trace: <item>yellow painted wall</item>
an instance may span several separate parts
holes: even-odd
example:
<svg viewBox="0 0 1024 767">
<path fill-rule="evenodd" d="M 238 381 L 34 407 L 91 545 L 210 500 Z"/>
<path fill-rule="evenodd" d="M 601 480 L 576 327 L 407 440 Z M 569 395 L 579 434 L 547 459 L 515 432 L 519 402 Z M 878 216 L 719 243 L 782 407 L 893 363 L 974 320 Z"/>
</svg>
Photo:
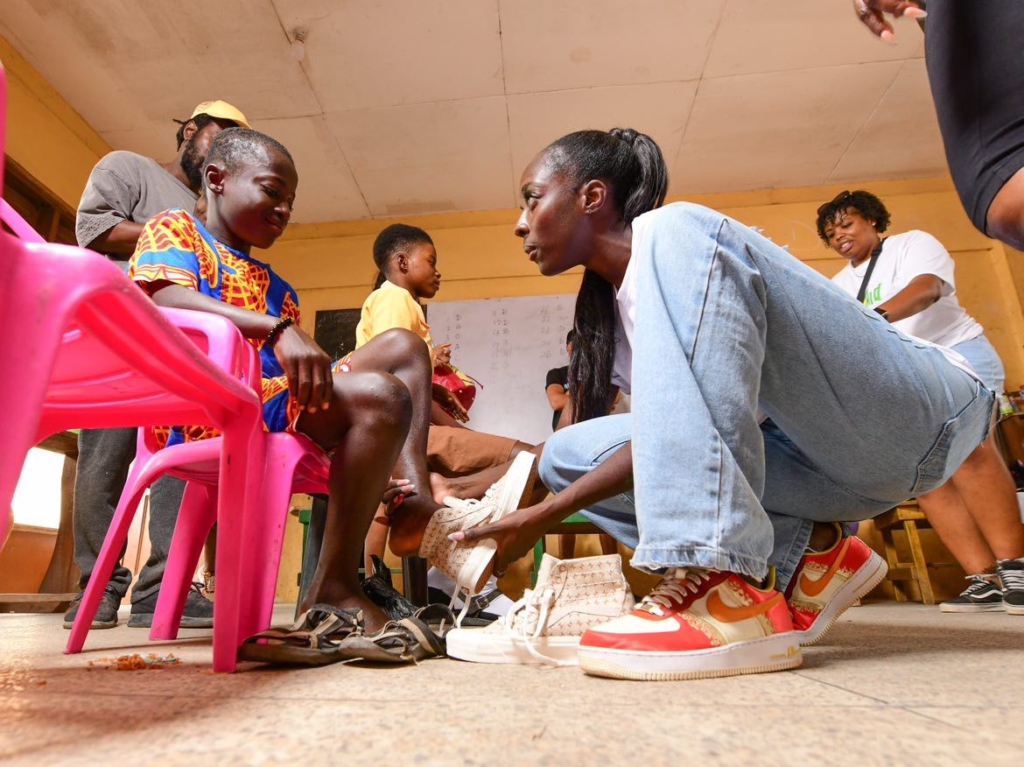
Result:
<svg viewBox="0 0 1024 767">
<path fill-rule="evenodd" d="M 980 321 L 1005 362 L 1009 386 L 1024 382 L 1024 323 L 1019 296 L 1024 295 L 1024 254 L 1013 252 L 977 232 L 966 217 L 949 180 L 941 179 L 870 183 L 862 185 L 882 196 L 893 216 L 892 233 L 919 228 L 936 236 L 950 251 L 956 261 L 959 301 Z M 425 228 L 435 240 L 444 282 L 436 300 L 444 301 L 576 292 L 579 272 L 545 279 L 526 258 L 512 229 L 519 211 L 511 210 L 404 218 L 400 220 Z M 370 254 L 374 235 L 394 219 L 293 226 L 265 258 L 298 289 L 304 310 L 304 324 L 311 329 L 316 310 L 359 307 L 369 291 L 375 271 Z M 814 225 L 816 207 L 841 189 L 830 187 L 761 191 L 690 198 L 764 230 L 765 234 L 826 276 L 834 275 L 845 263 L 818 240 Z"/>
<path fill-rule="evenodd" d="M 0 37 L 0 59 L 7 76 L 7 136 L 5 154 L 72 210 L 76 209 L 83 189 L 93 166 L 111 148 L 7 42 Z"/>
</svg>

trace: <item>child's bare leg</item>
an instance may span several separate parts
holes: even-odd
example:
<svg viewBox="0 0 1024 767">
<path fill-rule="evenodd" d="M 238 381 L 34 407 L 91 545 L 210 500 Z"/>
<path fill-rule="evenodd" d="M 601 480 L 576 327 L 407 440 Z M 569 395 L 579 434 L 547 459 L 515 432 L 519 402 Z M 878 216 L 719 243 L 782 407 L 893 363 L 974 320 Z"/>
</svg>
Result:
<svg viewBox="0 0 1024 767">
<path fill-rule="evenodd" d="M 372 557 L 376 556 L 383 559 L 387 542 L 389 527 L 385 514 L 386 509 L 383 505 L 379 505 L 367 533 L 364 544 L 364 566 L 367 577 L 373 574 L 373 566 Z"/>
<path fill-rule="evenodd" d="M 380 370 L 390 373 L 406 385 L 411 401 L 411 420 L 407 438 L 394 465 L 393 476 L 409 480 L 420 491 L 408 498 L 391 516 L 390 545 L 392 551 L 399 556 L 410 556 L 418 552 L 424 531 L 433 513 L 440 507 L 428 491 L 430 484 L 426 463 L 427 441 L 432 398 L 431 363 L 426 344 L 418 337 L 406 330 L 394 329 L 381 334 L 353 353 L 350 362 L 353 371 L 366 370 Z"/>
<path fill-rule="evenodd" d="M 430 490 L 435 500 L 441 503 L 446 496 L 462 499 L 481 498 L 491 485 L 503 477 L 510 467 L 514 458 L 523 450 L 514 449 L 508 462 L 497 466 L 489 467 L 473 474 L 455 478 L 448 478 L 435 473 L 430 474 Z M 534 485 L 528 504 L 533 506 L 547 496 L 548 491 L 539 480 Z M 539 458 L 543 451 L 544 443 L 527 449 Z"/>
<path fill-rule="evenodd" d="M 372 372 L 352 372 L 334 375 L 334 398 L 329 409 L 300 415 L 297 428 L 333 454 L 330 473 L 328 511 L 321 553 L 310 587 L 299 609 L 305 610 L 318 603 L 327 603 L 337 607 L 362 609 L 367 630 L 374 631 L 383 626 L 388 619 L 362 592 L 358 574 L 363 542 L 408 432 L 412 409 L 408 391 L 402 383 L 386 373 Z"/>
</svg>

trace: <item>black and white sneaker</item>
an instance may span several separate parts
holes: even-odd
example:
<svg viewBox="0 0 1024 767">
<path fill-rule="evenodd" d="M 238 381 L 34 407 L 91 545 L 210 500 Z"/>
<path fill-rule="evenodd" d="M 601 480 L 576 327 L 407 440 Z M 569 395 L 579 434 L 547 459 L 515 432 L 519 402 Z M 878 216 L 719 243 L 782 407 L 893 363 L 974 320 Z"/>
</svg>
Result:
<svg viewBox="0 0 1024 767">
<path fill-rule="evenodd" d="M 1024 558 L 1020 559 L 1002 560 L 997 563 L 997 571 L 1002 585 L 1003 599 L 1006 612 L 1010 614 L 1024 615 Z"/>
<path fill-rule="evenodd" d="M 480 594 L 472 597 L 465 617 L 488 621 L 493 621 L 503 616 L 514 604 L 497 586 L 497 578 L 492 575 L 485 584 Z M 428 603 L 448 605 L 459 612 L 464 606 L 463 594 L 455 595 L 456 583 L 438 569 L 432 567 L 428 572 Z"/>
<path fill-rule="evenodd" d="M 990 575 L 970 575 L 966 578 L 972 584 L 957 597 L 940 605 L 940 611 L 950 613 L 971 613 L 995 611 L 1001 611 L 1005 610 L 1003 591 Z"/>
</svg>

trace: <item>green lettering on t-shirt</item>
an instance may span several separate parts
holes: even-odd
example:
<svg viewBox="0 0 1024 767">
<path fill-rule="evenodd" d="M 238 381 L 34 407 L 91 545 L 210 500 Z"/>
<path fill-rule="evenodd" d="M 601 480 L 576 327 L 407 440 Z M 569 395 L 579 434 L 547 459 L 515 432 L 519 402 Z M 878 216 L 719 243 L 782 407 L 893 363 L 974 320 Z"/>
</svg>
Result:
<svg viewBox="0 0 1024 767">
<path fill-rule="evenodd" d="M 871 306 L 881 301 L 881 282 L 874 287 L 875 288 L 867 290 L 863 303 L 867 306 Z"/>
</svg>

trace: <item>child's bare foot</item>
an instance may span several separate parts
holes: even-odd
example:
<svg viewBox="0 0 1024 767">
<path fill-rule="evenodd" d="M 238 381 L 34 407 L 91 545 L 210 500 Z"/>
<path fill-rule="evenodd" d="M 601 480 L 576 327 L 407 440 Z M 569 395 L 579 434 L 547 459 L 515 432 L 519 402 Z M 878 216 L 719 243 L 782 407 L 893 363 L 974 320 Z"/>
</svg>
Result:
<svg viewBox="0 0 1024 767">
<path fill-rule="evenodd" d="M 299 613 L 305 612 L 316 604 L 329 604 L 342 609 L 356 609 L 362 611 L 365 630 L 369 633 L 377 632 L 389 621 L 388 617 L 372 602 L 362 594 L 331 599 L 322 593 L 315 598 L 308 596 L 300 606 Z"/>
<path fill-rule="evenodd" d="M 403 503 L 391 512 L 390 523 L 389 547 L 394 554 L 400 557 L 413 556 L 418 555 L 423 536 L 431 517 L 442 506 L 429 498 L 415 495 L 407 497 Z"/>
</svg>

